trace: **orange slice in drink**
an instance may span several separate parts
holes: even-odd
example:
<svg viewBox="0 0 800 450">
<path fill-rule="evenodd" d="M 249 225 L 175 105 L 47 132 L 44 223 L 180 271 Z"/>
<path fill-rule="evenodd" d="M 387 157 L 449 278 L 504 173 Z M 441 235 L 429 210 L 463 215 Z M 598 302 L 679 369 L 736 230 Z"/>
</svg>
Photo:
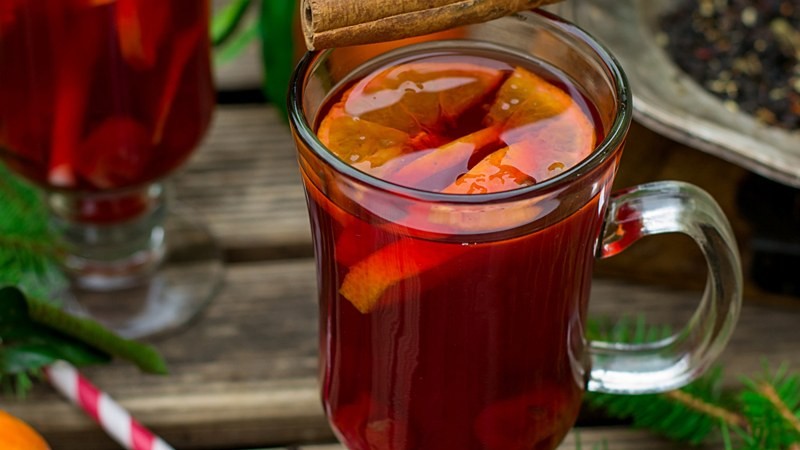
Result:
<svg viewBox="0 0 800 450">
<path fill-rule="evenodd" d="M 496 69 L 463 62 L 411 62 L 386 69 L 357 83 L 347 97 L 343 99 L 346 114 L 404 131 L 415 137 L 419 133 L 440 131 L 471 107 L 478 105 L 494 92 L 503 79 L 504 73 Z"/>
<path fill-rule="evenodd" d="M 578 104 L 565 92 L 538 76 L 522 68 L 517 68 L 500 88 L 487 116 L 487 122 L 496 127 L 503 127 L 499 137 L 509 146 L 498 150 L 485 158 L 443 191 L 443 192 L 468 194 L 497 192 L 527 186 L 547 179 L 576 164 L 592 152 L 595 142 L 595 133 L 593 124 Z"/>
<path fill-rule="evenodd" d="M 574 104 L 566 110 L 555 117 L 509 132 L 520 136 L 510 143 L 504 162 L 515 167 L 538 182 L 548 179 L 572 167 L 588 156 L 593 151 L 596 141 L 596 135 L 594 127 L 590 120 L 580 107 Z"/>
<path fill-rule="evenodd" d="M 403 185 L 431 191 L 438 191 L 447 186 L 448 180 L 452 180 L 468 170 L 469 159 L 484 149 L 498 143 L 500 136 L 500 129 L 496 127 L 487 127 L 434 149 L 416 152 L 406 158 L 399 158 L 391 163 L 391 167 L 400 167 L 393 171 L 386 170 L 381 178 Z M 404 161 L 411 158 L 416 158 L 410 161 Z"/>
<path fill-rule="evenodd" d="M 506 158 L 509 148 L 505 147 L 491 154 L 482 160 L 470 170 L 461 176 L 452 184 L 442 191 L 446 193 L 469 194 L 479 194 L 504 191 L 534 184 L 535 180 L 521 171 L 515 166 L 507 164 Z"/>
<path fill-rule="evenodd" d="M 116 0 L 116 25 L 120 50 L 127 63 L 136 68 L 142 70 L 152 68 L 156 62 L 159 45 L 163 45 L 163 37 L 170 24 L 170 7 L 168 2 L 143 2 L 139 0 Z"/>
<path fill-rule="evenodd" d="M 405 132 L 346 114 L 341 104 L 337 104 L 330 110 L 321 123 L 317 133 L 318 137 L 323 144 L 341 159 L 349 164 L 366 171 L 379 167 L 391 159 L 410 150 L 411 137 Z"/>
<path fill-rule="evenodd" d="M 503 71 L 469 63 L 413 62 L 388 68 L 362 80 L 345 92 L 340 101 L 332 107 L 323 119 L 317 132 L 320 141 L 342 160 L 365 171 L 370 172 L 397 157 L 414 151 L 436 148 L 448 142 L 438 134 L 471 107 L 478 105 L 495 92 L 503 78 Z M 385 172 L 381 171 L 373 174 L 383 176 Z"/>
<path fill-rule="evenodd" d="M 442 191 L 448 193 L 475 194 L 498 192 L 528 186 L 552 177 L 576 164 L 590 154 L 594 147 L 595 141 L 594 128 L 578 105 L 572 105 L 559 115 L 530 124 L 501 134 L 506 141 L 506 134 L 516 134 L 515 140 L 506 147 L 496 151 L 485 158 Z"/>
<path fill-rule="evenodd" d="M 354 307 L 362 313 L 367 313 L 373 310 L 380 302 L 385 292 L 391 287 L 402 281 L 438 266 L 454 258 L 465 251 L 465 247 L 458 245 L 449 245 L 445 248 L 444 244 L 426 241 L 407 239 L 402 239 L 382 247 L 351 267 L 344 279 L 339 291 L 341 295 L 352 303 Z"/>
<path fill-rule="evenodd" d="M 542 78 L 523 68 L 517 67 L 501 86 L 487 116 L 488 124 L 501 124 L 507 130 L 556 116 L 564 111 L 574 103 L 572 98 L 565 92 Z"/>
</svg>

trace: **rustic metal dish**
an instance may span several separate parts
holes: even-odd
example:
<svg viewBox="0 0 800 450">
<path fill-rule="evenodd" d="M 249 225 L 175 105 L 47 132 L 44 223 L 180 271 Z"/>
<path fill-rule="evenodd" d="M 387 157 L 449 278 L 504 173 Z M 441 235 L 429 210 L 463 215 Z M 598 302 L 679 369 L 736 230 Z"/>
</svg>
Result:
<svg viewBox="0 0 800 450">
<path fill-rule="evenodd" d="M 620 61 L 629 78 L 634 96 L 635 118 L 643 124 L 671 138 L 734 163 L 776 181 L 800 188 L 800 130 L 788 131 L 759 123 L 751 116 L 744 113 L 728 111 L 718 98 L 709 93 L 682 71 L 657 43 L 658 28 L 657 19 L 676 2 L 669 0 L 572 0 L 559 5 L 555 11 L 585 29 L 606 45 Z"/>
</svg>

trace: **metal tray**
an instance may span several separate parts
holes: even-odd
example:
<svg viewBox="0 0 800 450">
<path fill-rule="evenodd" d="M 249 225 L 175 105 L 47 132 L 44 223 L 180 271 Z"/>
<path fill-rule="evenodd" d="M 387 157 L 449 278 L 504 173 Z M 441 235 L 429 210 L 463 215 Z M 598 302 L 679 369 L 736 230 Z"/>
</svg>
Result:
<svg viewBox="0 0 800 450">
<path fill-rule="evenodd" d="M 568 0 L 552 10 L 582 27 L 610 49 L 620 61 L 628 76 L 633 91 L 635 118 L 644 125 L 675 140 L 722 158 L 773 180 L 800 188 L 800 130 L 788 131 L 759 123 L 751 115 L 727 110 L 718 98 L 709 93 L 682 71 L 656 42 L 658 29 L 657 18 L 675 3 L 669 0 Z"/>
</svg>

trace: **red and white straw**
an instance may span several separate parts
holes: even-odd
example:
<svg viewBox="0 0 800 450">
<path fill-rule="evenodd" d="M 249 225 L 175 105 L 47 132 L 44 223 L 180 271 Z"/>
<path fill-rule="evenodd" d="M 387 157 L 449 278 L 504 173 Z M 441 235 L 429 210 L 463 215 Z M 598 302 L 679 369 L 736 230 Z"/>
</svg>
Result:
<svg viewBox="0 0 800 450">
<path fill-rule="evenodd" d="M 107 394 L 101 391 L 78 372 L 75 367 L 65 361 L 59 361 L 45 369 L 51 385 L 98 423 L 111 437 L 128 450 L 175 450 L 171 446 L 148 430 L 137 421 L 123 408 Z"/>
</svg>

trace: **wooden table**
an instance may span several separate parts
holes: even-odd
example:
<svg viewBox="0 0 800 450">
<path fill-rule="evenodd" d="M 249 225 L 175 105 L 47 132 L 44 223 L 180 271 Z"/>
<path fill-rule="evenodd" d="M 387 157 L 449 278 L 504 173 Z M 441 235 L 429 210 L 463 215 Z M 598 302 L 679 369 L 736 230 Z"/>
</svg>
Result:
<svg viewBox="0 0 800 450">
<path fill-rule="evenodd" d="M 154 342 L 170 364 L 171 375 L 163 377 L 140 374 L 129 365 L 121 363 L 84 370 L 88 377 L 119 400 L 132 413 L 178 449 L 235 449 L 277 447 L 332 450 L 338 446 L 314 446 L 334 442 L 321 410 L 316 383 L 316 331 L 315 278 L 307 217 L 290 133 L 273 108 L 265 105 L 231 105 L 218 108 L 213 128 L 201 149 L 174 181 L 180 206 L 205 222 L 219 239 L 227 264 L 225 286 L 200 319 L 181 332 Z M 669 321 L 682 321 L 699 297 L 694 280 L 702 279 L 702 258 L 691 250 L 683 254 L 683 240 L 666 252 L 658 239 L 609 265 L 600 265 L 593 292 L 593 312 L 604 315 L 637 312 Z M 636 182 L 640 179 L 681 178 L 703 185 L 721 201 L 743 239 L 747 239 L 747 226 L 739 221 L 733 203 L 735 181 L 745 174 L 741 169 L 666 140 L 637 125 L 620 174 L 620 183 Z M 749 285 L 741 321 L 723 360 L 731 377 L 759 372 L 763 358 L 776 363 L 785 361 L 795 368 L 800 367 L 796 301 L 767 296 Z M 43 384 L 25 401 L 1 399 L 2 408 L 25 419 L 44 434 L 56 450 L 94 450 L 118 448 L 96 425 Z M 648 433 L 622 427 L 580 428 L 568 437 L 561 449 L 573 449 L 579 433 L 586 450 L 597 442 L 607 441 L 610 449 L 678 449 L 684 446 L 667 442 Z M 708 183 L 693 167 L 710 168 L 725 183 Z"/>
</svg>

